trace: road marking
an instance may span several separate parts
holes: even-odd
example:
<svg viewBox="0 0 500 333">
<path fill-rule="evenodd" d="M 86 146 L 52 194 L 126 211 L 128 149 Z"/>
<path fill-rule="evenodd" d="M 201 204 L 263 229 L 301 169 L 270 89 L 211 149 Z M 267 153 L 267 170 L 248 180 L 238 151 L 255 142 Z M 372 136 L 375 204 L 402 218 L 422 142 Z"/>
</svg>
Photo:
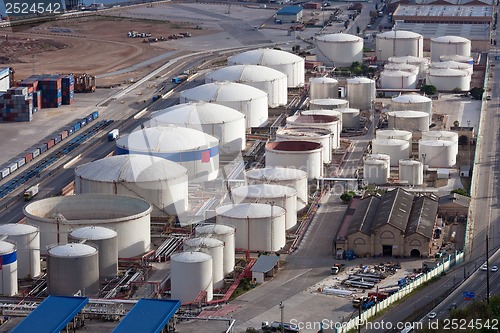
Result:
<svg viewBox="0 0 500 333">
<path fill-rule="evenodd" d="M 290 279 L 284 282 L 284 284 L 286 284 L 292 281 L 305 274 L 310 272 L 311 271 L 313 270 L 311 269 L 306 270 L 305 272 L 301 273 Z"/>
<path fill-rule="evenodd" d="M 65 164 L 64 164 L 63 168 L 66 169 L 73 164 L 78 160 L 80 159 L 81 155 L 80 153 L 79 155 L 78 155 L 74 158 Z"/>
</svg>

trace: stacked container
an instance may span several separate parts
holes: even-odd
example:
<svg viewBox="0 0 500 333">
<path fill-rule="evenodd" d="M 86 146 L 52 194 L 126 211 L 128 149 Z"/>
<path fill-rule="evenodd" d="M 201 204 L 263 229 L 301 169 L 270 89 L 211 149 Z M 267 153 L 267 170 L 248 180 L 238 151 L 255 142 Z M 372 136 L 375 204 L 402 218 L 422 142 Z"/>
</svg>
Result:
<svg viewBox="0 0 500 333">
<path fill-rule="evenodd" d="M 75 82 L 73 74 L 68 74 L 70 75 L 63 76 L 62 79 L 62 104 L 65 105 L 70 105 L 73 103 L 74 99 L 74 92 Z"/>
<path fill-rule="evenodd" d="M 33 87 L 17 87 L 15 88 L 11 88 L 5 93 L 0 96 L 0 108 L 1 120 L 6 121 L 31 121 L 33 112 Z"/>
<path fill-rule="evenodd" d="M 62 105 L 62 78 L 59 76 L 44 76 L 39 78 L 38 84 L 42 93 L 42 108 L 56 108 Z"/>
</svg>

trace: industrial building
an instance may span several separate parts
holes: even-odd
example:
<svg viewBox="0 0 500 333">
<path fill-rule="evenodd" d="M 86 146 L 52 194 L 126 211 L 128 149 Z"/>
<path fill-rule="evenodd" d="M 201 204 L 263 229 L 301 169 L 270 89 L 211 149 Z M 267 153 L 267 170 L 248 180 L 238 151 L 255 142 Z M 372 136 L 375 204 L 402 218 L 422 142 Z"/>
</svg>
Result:
<svg viewBox="0 0 500 333">
<path fill-rule="evenodd" d="M 493 20 L 493 8 L 490 6 L 482 6 L 462 5 L 458 6 L 452 5 L 412 5 L 400 4 L 393 14 L 393 21 L 403 21 L 406 23 L 433 23 L 456 24 L 491 24 Z"/>
<path fill-rule="evenodd" d="M 302 19 L 303 15 L 303 8 L 300 6 L 287 6 L 277 11 L 275 18 L 275 22 L 278 23 L 291 23 L 298 22 Z"/>
<path fill-rule="evenodd" d="M 438 213 L 445 218 L 450 217 L 468 217 L 469 207 L 471 200 L 470 198 L 456 193 L 453 193 L 448 195 L 439 197 L 439 202 Z"/>
<path fill-rule="evenodd" d="M 0 92 L 6 92 L 10 87 L 10 68 L 4 68 L 0 69 Z"/>
</svg>

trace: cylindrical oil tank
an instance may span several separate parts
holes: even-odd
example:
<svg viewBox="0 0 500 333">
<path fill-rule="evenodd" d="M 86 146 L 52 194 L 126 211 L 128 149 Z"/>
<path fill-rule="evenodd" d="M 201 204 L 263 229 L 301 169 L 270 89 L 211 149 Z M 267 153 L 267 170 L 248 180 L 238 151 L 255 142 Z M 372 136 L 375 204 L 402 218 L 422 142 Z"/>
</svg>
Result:
<svg viewBox="0 0 500 333">
<path fill-rule="evenodd" d="M 273 184 L 256 184 L 254 185 L 249 185 L 233 188 L 232 193 L 232 198 L 235 203 L 258 203 L 273 204 L 284 208 L 286 212 L 285 219 L 285 227 L 287 231 L 297 224 L 297 191 L 291 187 Z"/>
<path fill-rule="evenodd" d="M 408 159 L 406 160 L 399 160 L 399 180 L 403 182 L 407 182 L 408 185 L 415 186 L 419 186 L 423 184 L 423 166 L 422 162 L 415 160 Z"/>
<path fill-rule="evenodd" d="M 417 79 L 417 74 L 408 72 L 400 71 L 387 71 L 385 70 L 381 72 L 380 77 L 381 88 L 386 89 L 415 89 L 417 85 L 418 80 Z"/>
<path fill-rule="evenodd" d="M 432 69 L 428 71 L 426 79 L 426 83 L 430 85 L 434 85 L 438 91 L 452 91 L 456 89 L 463 91 L 470 91 L 471 74 L 463 70 L 453 69 Z"/>
<path fill-rule="evenodd" d="M 309 109 L 321 109 L 332 110 L 342 108 L 348 108 L 350 103 L 346 100 L 333 98 L 323 98 L 321 99 L 311 99 L 309 103 Z"/>
<path fill-rule="evenodd" d="M 340 108 L 342 109 L 337 109 L 342 115 L 342 128 L 345 129 L 350 129 L 359 128 L 360 124 L 360 111 L 359 109 L 351 108 Z"/>
<path fill-rule="evenodd" d="M 388 64 L 384 65 L 384 70 L 387 71 L 403 71 L 413 73 L 417 75 L 418 77 L 420 71 L 419 67 L 414 65 L 402 63 L 386 63 Z"/>
<path fill-rule="evenodd" d="M 419 78 L 424 78 L 430 62 L 430 59 L 428 58 L 409 56 L 402 56 L 400 57 L 389 57 L 388 62 L 393 63 L 401 63 L 413 65 L 419 67 Z"/>
<path fill-rule="evenodd" d="M 238 204 L 221 206 L 216 209 L 216 224 L 222 224 L 229 225 L 235 228 L 236 232 L 235 243 L 237 249 L 245 249 L 251 251 L 278 251 L 285 246 L 286 242 L 285 221 L 285 210 L 277 205 L 273 205 L 256 203 L 242 203 Z"/>
<path fill-rule="evenodd" d="M 147 128 L 133 132 L 116 140 L 116 155 L 135 154 L 140 154 L 160 157 L 178 163 L 187 169 L 190 181 L 209 181 L 217 178 L 219 169 L 219 140 L 211 135 L 189 128 L 180 127 L 173 125 Z"/>
<path fill-rule="evenodd" d="M 320 35 L 315 37 L 316 51 L 316 60 L 325 63 L 332 63 L 337 67 L 347 67 L 353 63 L 351 62 L 362 62 L 363 58 L 363 47 L 364 43 L 362 38 L 350 34 L 337 33 L 333 34 Z"/>
<path fill-rule="evenodd" d="M 0 295 L 7 296 L 15 296 L 18 292 L 18 274 L 17 267 L 18 269 L 17 258 L 17 250 L 15 244 L 7 241 L 0 241 L 0 257 L 1 261 L 0 278 Z"/>
<path fill-rule="evenodd" d="M 270 168 L 254 169 L 246 171 L 246 180 L 249 185 L 258 184 L 274 184 L 292 187 L 297 191 L 297 210 L 303 209 L 308 203 L 308 190 L 307 173 L 301 170 L 290 168 L 272 167 Z"/>
<path fill-rule="evenodd" d="M 248 85 L 232 82 L 217 82 L 202 85 L 180 92 L 180 103 L 195 102 L 203 101 L 217 103 L 237 110 L 246 116 L 246 128 L 259 127 L 267 125 L 268 119 L 268 96 L 266 92 Z"/>
<path fill-rule="evenodd" d="M 212 257 L 212 274 L 213 288 L 218 289 L 222 288 L 224 286 L 223 257 L 224 243 L 218 239 L 210 238 L 206 238 L 196 237 L 198 238 L 185 239 L 183 246 L 183 252 L 200 252 L 208 254 Z"/>
<path fill-rule="evenodd" d="M 212 257 L 206 253 L 198 252 L 183 252 L 171 255 L 171 299 L 179 300 L 183 303 L 188 303 L 195 300 L 199 293 L 203 291 L 207 291 L 207 301 L 213 300 L 212 261 Z"/>
<path fill-rule="evenodd" d="M 266 66 L 279 71 L 287 75 L 287 87 L 298 87 L 304 85 L 305 79 L 305 62 L 303 58 L 289 52 L 273 49 L 257 49 L 244 52 L 228 58 L 228 65 L 249 64 Z"/>
<path fill-rule="evenodd" d="M 385 154 L 372 154 L 368 155 L 364 158 L 363 171 L 363 177 L 365 182 L 370 184 L 381 185 L 386 184 L 390 175 L 390 156 Z"/>
<path fill-rule="evenodd" d="M 411 146 L 408 141 L 395 139 L 373 139 L 372 142 L 372 152 L 375 154 L 386 154 L 390 156 L 390 166 L 398 166 L 398 161 L 401 159 L 408 159 L 410 155 L 411 151 Z"/>
<path fill-rule="evenodd" d="M 201 102 L 195 103 L 186 103 L 173 106 L 152 114 L 152 119 L 144 124 L 145 127 L 162 126 L 172 124 L 182 127 L 187 127 L 198 130 L 215 137 L 219 140 L 219 145 L 221 154 L 231 154 L 239 152 L 246 148 L 246 123 L 245 116 L 237 110 L 223 105 L 213 103 Z"/>
<path fill-rule="evenodd" d="M 138 256 L 149 250 L 151 242 L 150 229 L 150 215 L 152 208 L 151 204 L 142 199 L 127 196 L 103 194 L 81 194 L 83 195 L 52 197 L 32 202 L 23 208 L 27 223 L 37 226 L 40 231 L 40 246 L 41 254 L 45 254 L 47 246 L 57 243 L 67 243 L 67 236 L 71 229 L 93 225 L 105 227 L 116 231 L 118 235 L 118 251 L 120 257 L 133 257 Z"/>
<path fill-rule="evenodd" d="M 340 113 L 340 117 L 334 115 L 330 115 L 330 110 L 319 110 L 309 110 L 307 111 L 303 111 L 299 114 L 295 114 L 294 116 L 287 117 L 286 122 L 288 128 L 300 128 L 307 127 L 325 129 L 330 131 L 332 135 L 331 143 L 332 142 L 331 149 L 337 149 L 340 145 L 340 134 L 342 131 L 342 125 L 341 118 L 342 114 Z"/>
<path fill-rule="evenodd" d="M 388 128 L 393 129 L 407 130 L 412 132 L 416 131 L 423 132 L 429 130 L 429 116 L 426 112 L 418 111 L 407 110 L 405 111 L 393 111 L 387 112 L 388 120 Z"/>
<path fill-rule="evenodd" d="M 338 81 L 335 79 L 327 77 L 314 77 L 309 79 L 309 84 L 310 98 L 314 100 L 315 99 L 319 99 L 334 98 L 338 96 Z"/>
<path fill-rule="evenodd" d="M 431 69 L 454 69 L 463 70 L 471 74 L 472 76 L 473 70 L 473 65 L 468 63 L 453 61 L 440 61 L 442 62 L 437 62 L 431 63 L 430 68 Z"/>
<path fill-rule="evenodd" d="M 55 245 L 47 249 L 47 279 L 48 293 L 51 295 L 72 296 L 79 291 L 84 295 L 89 296 L 97 296 L 99 289 L 99 265 L 98 250 L 94 247 L 87 244 L 75 243 L 70 243 L 63 245 Z"/>
<path fill-rule="evenodd" d="M 436 130 L 438 131 L 430 131 L 423 133 L 422 134 L 422 140 L 438 140 L 449 141 L 453 142 L 453 146 L 455 151 L 455 155 L 458 154 L 458 146 L 459 136 L 457 132 Z"/>
<path fill-rule="evenodd" d="M 433 140 L 419 140 L 419 156 L 422 162 L 429 167 L 433 168 L 444 167 L 453 167 L 456 163 L 456 155 L 453 141 Z"/>
<path fill-rule="evenodd" d="M 223 274 L 225 275 L 230 273 L 234 271 L 235 263 L 235 229 L 229 226 L 220 224 L 213 224 L 209 225 L 205 225 L 196 227 L 195 232 L 196 237 L 207 237 L 215 239 L 222 241 L 224 245 L 223 252 Z"/>
<path fill-rule="evenodd" d="M 466 63 L 472 65 L 474 64 L 474 59 L 470 56 L 459 55 L 455 54 L 456 55 L 444 55 L 439 57 L 439 60 L 442 61 L 453 61 L 462 63 Z"/>
<path fill-rule="evenodd" d="M 152 216 L 179 215 L 186 211 L 188 207 L 188 174 L 187 169 L 179 164 L 160 157 L 136 154 L 128 155 L 119 155 L 108 157 L 79 166 L 75 170 L 75 194 L 82 194 L 96 193 L 122 195 L 138 197 L 147 200 L 153 207 Z"/>
<path fill-rule="evenodd" d="M 440 61 L 440 56 L 449 55 L 454 55 L 471 56 L 471 41 L 463 37 L 457 36 L 441 36 L 437 37 L 431 38 L 430 45 L 431 56 L 431 60 L 434 62 Z"/>
<path fill-rule="evenodd" d="M 323 148 L 323 163 L 330 163 L 332 159 L 332 134 L 330 130 L 317 128 L 309 128 L 305 127 L 301 128 L 281 128 L 276 131 L 276 141 L 309 141 L 321 143 Z"/>
<path fill-rule="evenodd" d="M 306 171 L 308 175 L 308 179 L 317 179 L 323 176 L 323 160 L 322 155 L 323 149 L 320 143 L 304 141 L 283 141 L 279 142 L 271 142 L 265 145 L 265 159 L 266 167 L 290 167 Z"/>
<path fill-rule="evenodd" d="M 18 261 L 17 264 L 17 275 L 20 279 L 37 277 L 41 273 L 40 262 L 40 233 L 38 228 L 32 225 L 16 223 L 11 224 L 6 224 L 0 225 L 0 234 L 9 237 L 6 239 L 16 244 Z"/>
<path fill-rule="evenodd" d="M 367 110 L 371 108 L 372 104 L 375 100 L 376 92 L 376 84 L 374 80 L 364 77 L 357 77 L 348 79 L 347 80 L 346 92 L 347 94 L 347 99 L 349 102 L 350 107 L 355 108 L 362 110 Z"/>
<path fill-rule="evenodd" d="M 236 65 L 219 68 L 205 75 L 205 83 L 211 83 L 215 82 L 228 81 L 240 83 L 262 90 L 268 94 L 268 106 L 273 108 L 282 105 L 286 105 L 288 96 L 287 87 L 287 76 L 283 73 L 270 67 L 254 65 Z"/>
<path fill-rule="evenodd" d="M 396 130 L 390 129 L 392 130 L 377 130 L 376 133 L 376 139 L 396 139 L 403 140 L 407 141 L 411 146 L 412 140 L 412 134 L 410 131 L 402 130 Z"/>
<path fill-rule="evenodd" d="M 389 31 L 382 33 L 376 35 L 376 56 L 379 61 L 387 61 L 391 57 L 408 56 L 423 57 L 423 35 L 409 31 L 397 30 Z"/>
<path fill-rule="evenodd" d="M 407 111 L 405 110 L 421 111 L 427 113 L 429 116 L 429 126 L 432 121 L 432 100 L 428 97 L 416 94 L 403 94 L 392 98 L 390 107 L 392 111 Z"/>
<path fill-rule="evenodd" d="M 118 248 L 117 235 L 116 231 L 107 228 L 96 226 L 89 226 L 75 229 L 71 231 L 68 236 L 68 241 L 71 243 L 79 243 L 83 241 L 90 245 L 95 245 L 98 251 L 99 263 L 99 278 L 108 278 L 117 276 L 118 272 Z"/>
</svg>

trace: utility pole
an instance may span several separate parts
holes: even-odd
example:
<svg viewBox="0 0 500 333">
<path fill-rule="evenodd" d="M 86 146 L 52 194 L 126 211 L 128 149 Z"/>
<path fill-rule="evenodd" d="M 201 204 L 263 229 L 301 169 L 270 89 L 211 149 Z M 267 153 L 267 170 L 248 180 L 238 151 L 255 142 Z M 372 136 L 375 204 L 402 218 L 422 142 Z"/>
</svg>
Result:
<svg viewBox="0 0 500 333">
<path fill-rule="evenodd" d="M 362 332 L 361 331 L 361 309 L 363 305 L 363 301 L 361 298 L 361 301 L 359 305 L 358 312 L 358 333 Z"/>
<path fill-rule="evenodd" d="M 490 288 L 490 284 L 489 265 L 489 250 L 488 237 L 488 233 L 486 236 L 486 259 L 487 277 L 487 283 L 486 300 L 489 305 Z"/>
<path fill-rule="evenodd" d="M 284 333 L 284 306 L 283 302 L 280 302 L 279 306 L 281 314 L 281 328 L 280 326 L 281 333 Z"/>
</svg>

